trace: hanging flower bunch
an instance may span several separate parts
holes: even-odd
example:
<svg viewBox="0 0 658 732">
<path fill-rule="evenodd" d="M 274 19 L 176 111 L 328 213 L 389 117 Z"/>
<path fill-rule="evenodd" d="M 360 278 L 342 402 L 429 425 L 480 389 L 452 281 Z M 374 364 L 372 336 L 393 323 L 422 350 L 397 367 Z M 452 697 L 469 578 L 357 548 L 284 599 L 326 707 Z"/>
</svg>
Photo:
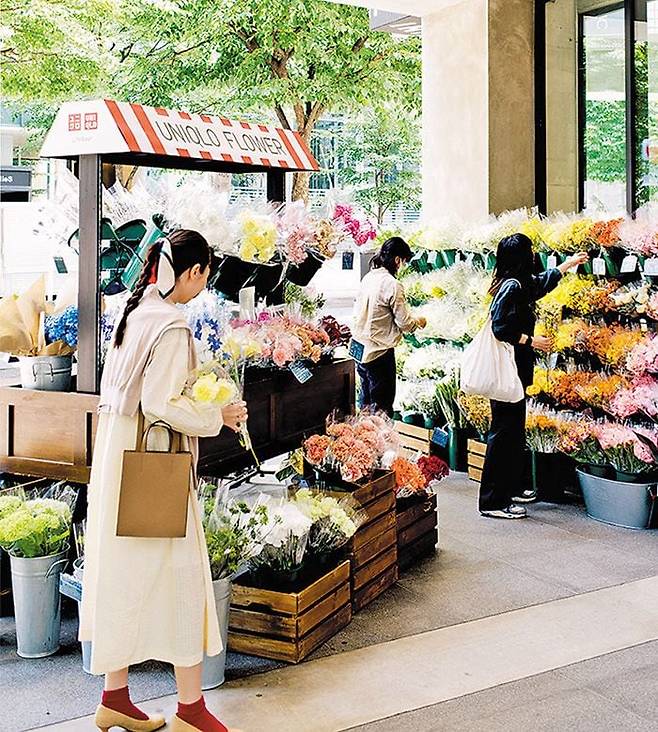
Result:
<svg viewBox="0 0 658 732">
<path fill-rule="evenodd" d="M 559 451 L 571 457 L 577 462 L 592 465 L 605 465 L 607 461 L 605 454 L 600 446 L 596 432 L 596 427 L 594 423 L 584 420 L 574 420 L 565 421 L 564 428 L 560 432 L 557 447 Z"/>
<path fill-rule="evenodd" d="M 529 449 L 536 452 L 545 453 L 552 453 L 557 452 L 561 433 L 563 426 L 563 422 L 558 413 L 544 409 L 536 405 L 530 407 L 526 419 L 526 442 Z"/>
<path fill-rule="evenodd" d="M 238 217 L 239 257 L 248 262 L 265 263 L 270 262 L 276 253 L 277 237 L 277 225 L 273 216 L 266 214 L 249 211 L 243 211 Z"/>
<path fill-rule="evenodd" d="M 335 224 L 342 228 L 351 238 L 357 246 L 363 246 L 374 240 L 377 235 L 375 227 L 367 218 L 358 216 L 351 205 L 338 203 L 335 207 L 332 218 Z"/>
<path fill-rule="evenodd" d="M 618 471 L 635 474 L 647 473 L 656 469 L 656 465 L 648 447 L 642 443 L 630 428 L 620 424 L 604 423 L 595 427 L 595 434 L 608 462 Z"/>
</svg>

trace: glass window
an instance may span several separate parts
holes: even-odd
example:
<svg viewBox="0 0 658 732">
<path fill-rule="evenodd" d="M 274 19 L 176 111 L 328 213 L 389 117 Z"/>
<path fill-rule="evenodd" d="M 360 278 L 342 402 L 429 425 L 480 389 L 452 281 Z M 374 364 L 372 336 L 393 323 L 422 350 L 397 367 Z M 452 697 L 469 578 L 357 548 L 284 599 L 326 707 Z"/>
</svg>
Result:
<svg viewBox="0 0 658 732">
<path fill-rule="evenodd" d="M 636 170 L 636 209 L 650 201 L 658 202 L 658 0 L 635 2 L 635 72 L 634 87 L 636 102 L 636 113 L 635 117 L 637 149 L 635 150 Z"/>
<path fill-rule="evenodd" d="M 584 209 L 624 210 L 626 204 L 626 143 L 625 36 L 624 7 L 615 6 L 608 9 L 582 15 L 581 60 L 582 111 L 584 125 L 581 156 L 582 176 L 584 182 L 583 199 Z"/>
</svg>

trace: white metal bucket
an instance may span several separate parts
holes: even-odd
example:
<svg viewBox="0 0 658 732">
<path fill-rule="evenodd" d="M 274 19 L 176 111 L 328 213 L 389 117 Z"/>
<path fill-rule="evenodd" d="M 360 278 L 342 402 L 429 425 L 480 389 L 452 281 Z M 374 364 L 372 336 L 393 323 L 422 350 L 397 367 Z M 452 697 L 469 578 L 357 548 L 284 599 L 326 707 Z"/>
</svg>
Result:
<svg viewBox="0 0 658 732">
<path fill-rule="evenodd" d="M 56 391 L 69 391 L 71 386 L 72 356 L 47 356 L 19 357 L 19 363 L 21 382 L 22 387 L 26 389 Z"/>
<path fill-rule="evenodd" d="M 218 656 L 204 656 L 202 671 L 202 690 L 214 689 L 224 683 L 228 636 L 228 624 L 232 585 L 229 579 L 213 581 L 213 587 L 223 649 Z"/>
<path fill-rule="evenodd" d="M 18 655 L 25 658 L 39 658 L 54 654 L 59 648 L 61 618 L 60 575 L 67 561 L 67 551 L 46 557 L 28 558 L 10 557 L 17 637 Z"/>
</svg>

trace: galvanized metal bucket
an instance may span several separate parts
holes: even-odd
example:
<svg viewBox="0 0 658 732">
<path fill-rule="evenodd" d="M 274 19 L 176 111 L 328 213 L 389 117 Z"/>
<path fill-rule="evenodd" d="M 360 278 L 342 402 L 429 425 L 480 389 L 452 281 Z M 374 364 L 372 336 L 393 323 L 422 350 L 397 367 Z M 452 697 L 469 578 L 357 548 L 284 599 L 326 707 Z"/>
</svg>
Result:
<svg viewBox="0 0 658 732">
<path fill-rule="evenodd" d="M 24 389 L 56 391 L 69 391 L 71 386 L 72 356 L 47 356 L 19 357 L 21 384 Z"/>
<path fill-rule="evenodd" d="M 18 655 L 25 658 L 39 658 L 54 654 L 59 648 L 61 616 L 60 591 L 60 575 L 67 561 L 67 551 L 46 557 L 28 558 L 11 557 L 12 582 L 14 599 Z"/>
<path fill-rule="evenodd" d="M 218 656 L 204 656 L 202 671 L 202 690 L 214 689 L 224 683 L 227 647 L 229 614 L 232 585 L 230 579 L 222 579 L 213 582 L 214 595 L 223 649 Z"/>
<path fill-rule="evenodd" d="M 612 480 L 592 475 L 578 469 L 577 472 L 586 506 L 587 514 L 592 518 L 610 524 L 626 528 L 643 529 L 649 528 L 653 505 L 655 501 L 656 483 L 632 483 Z"/>
</svg>

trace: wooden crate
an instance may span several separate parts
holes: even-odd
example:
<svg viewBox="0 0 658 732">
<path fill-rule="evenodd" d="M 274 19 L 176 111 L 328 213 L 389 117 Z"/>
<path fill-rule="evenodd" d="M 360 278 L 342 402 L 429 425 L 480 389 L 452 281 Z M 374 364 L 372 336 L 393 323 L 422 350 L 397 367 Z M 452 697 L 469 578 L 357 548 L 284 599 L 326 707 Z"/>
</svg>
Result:
<svg viewBox="0 0 658 732">
<path fill-rule="evenodd" d="M 396 582 L 398 578 L 396 521 L 395 514 L 395 479 L 393 473 L 380 471 L 371 482 L 355 488 L 352 494 L 362 505 L 367 515 L 367 520 L 357 531 L 347 547 L 347 556 L 350 560 L 351 568 L 352 606 L 355 613 L 359 611 Z"/>
<path fill-rule="evenodd" d="M 481 481 L 482 469 L 484 465 L 486 450 L 486 443 L 472 439 L 468 439 L 468 477 L 475 482 L 480 483 Z"/>
<path fill-rule="evenodd" d="M 437 497 L 435 493 L 425 500 L 413 502 L 402 501 L 398 504 L 396 517 L 398 564 L 400 569 L 407 568 L 419 558 L 435 553 L 438 540 L 438 528 Z"/>
<path fill-rule="evenodd" d="M 281 592 L 250 587 L 239 580 L 234 583 L 229 618 L 228 648 L 232 651 L 287 662 L 298 663 L 350 622 L 352 617 L 350 574 L 350 563 L 344 560 L 338 566 L 297 592 Z"/>
<path fill-rule="evenodd" d="M 395 428 L 399 435 L 401 447 L 405 450 L 415 454 L 418 452 L 428 455 L 433 454 L 433 444 L 431 438 L 433 430 L 406 423 L 402 421 L 395 420 Z"/>
</svg>

